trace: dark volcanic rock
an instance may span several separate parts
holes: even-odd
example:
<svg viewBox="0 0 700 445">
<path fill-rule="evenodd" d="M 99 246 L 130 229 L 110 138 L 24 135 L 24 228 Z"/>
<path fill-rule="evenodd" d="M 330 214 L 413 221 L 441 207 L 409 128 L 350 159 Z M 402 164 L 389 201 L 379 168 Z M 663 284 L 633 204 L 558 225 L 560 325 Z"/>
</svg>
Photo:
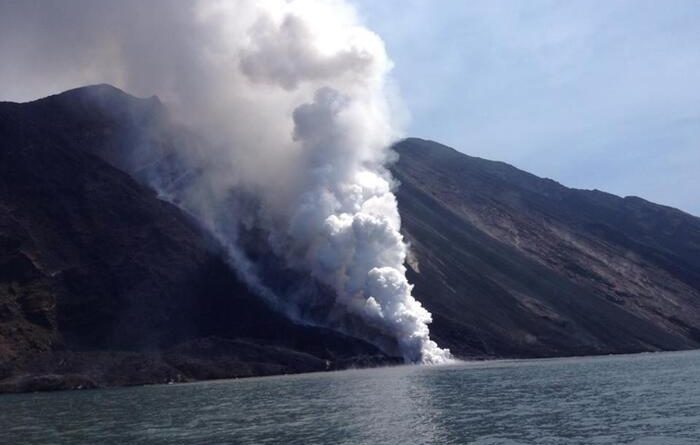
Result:
<svg viewBox="0 0 700 445">
<path fill-rule="evenodd" d="M 699 348 L 700 340 L 700 219 L 682 212 L 633 197 L 622 198 L 602 192 L 569 189 L 549 179 L 539 178 L 503 163 L 466 156 L 446 146 L 419 139 L 408 139 L 395 146 L 401 158 L 391 169 L 402 184 L 397 195 L 405 233 L 412 246 L 413 258 L 410 276 L 417 297 L 435 316 L 431 331 L 440 344 L 450 347 L 458 355 L 489 355 L 517 357 L 612 353 Z"/>
<path fill-rule="evenodd" d="M 43 375 L 27 375 L 18 377 L 11 379 L 0 381 L 0 393 L 34 392 L 64 390 L 71 389 L 92 389 L 100 387 L 94 381 L 82 375 L 60 374 L 47 374 Z"/>
<path fill-rule="evenodd" d="M 302 372 L 397 363 L 366 342 L 325 329 L 296 325 L 251 294 L 225 263 L 220 246 L 178 207 L 160 200 L 148 186 L 155 177 L 164 179 L 164 186 L 180 183 L 198 173 L 181 170 L 173 146 L 195 149 L 202 142 L 196 135 L 173 124 L 158 98 L 136 99 L 108 85 L 78 89 L 26 104 L 0 103 L 0 392 L 85 388 Z M 395 146 L 401 158 L 391 169 L 401 182 L 398 199 L 406 237 L 411 243 L 409 276 L 418 298 L 433 314 L 432 334 L 438 342 L 462 357 L 526 357 L 685 349 L 700 347 L 700 220 L 683 212 L 635 198 L 622 198 L 596 191 L 572 190 L 501 163 L 470 157 L 433 142 L 410 139 Z M 262 246 L 256 255 L 268 255 Z"/>
<path fill-rule="evenodd" d="M 0 379 L 30 373 L 34 375 L 83 375 L 92 367 L 105 368 L 92 374 L 99 384 L 153 383 L 184 373 L 161 359 L 146 363 L 144 373 L 136 374 L 128 366 L 114 362 L 111 352 L 147 358 L 200 338 L 249 339 L 241 343 L 227 343 L 214 374 L 219 377 L 326 369 L 326 362 L 382 355 L 374 346 L 324 329 L 295 325 L 250 293 L 225 263 L 218 247 L 187 215 L 104 160 L 132 142 L 136 134 L 164 112 L 157 99 L 136 99 L 106 85 L 71 91 L 27 104 L 0 103 Z M 55 376 L 35 381 L 27 376 L 19 387 L 62 387 Z M 61 370 L 62 352 L 78 354 L 69 369 Z M 241 366 L 222 365 L 237 359 Z M 253 341 L 264 345 L 250 349 Z"/>
</svg>

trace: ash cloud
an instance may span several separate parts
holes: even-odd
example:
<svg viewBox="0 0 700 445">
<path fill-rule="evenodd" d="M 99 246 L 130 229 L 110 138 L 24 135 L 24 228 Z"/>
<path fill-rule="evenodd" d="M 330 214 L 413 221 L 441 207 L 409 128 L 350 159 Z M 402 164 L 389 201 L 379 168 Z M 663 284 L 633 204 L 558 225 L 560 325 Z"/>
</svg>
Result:
<svg viewBox="0 0 700 445">
<path fill-rule="evenodd" d="M 10 86 L 0 93 L 8 100 L 38 96 L 84 84 L 107 82 L 139 95 L 159 95 L 175 112 L 177 118 L 207 137 L 207 144 L 177 148 L 175 153 L 188 170 L 198 172 L 183 186 L 167 192 L 185 209 L 195 216 L 218 237 L 229 252 L 232 265 L 257 293 L 300 319 L 305 318 L 302 308 L 323 294 L 330 295 L 331 314 L 344 313 L 361 320 L 375 332 L 394 338 L 407 362 L 439 363 L 450 359 L 450 352 L 439 348 L 429 337 L 430 315 L 413 296 L 405 274 L 406 246 L 400 231 L 400 221 L 391 176 L 383 166 L 391 156 L 388 146 L 400 135 L 386 82 L 391 65 L 380 39 L 361 25 L 352 8 L 342 1 L 199 1 L 195 2 L 133 1 L 110 3 L 74 0 L 60 3 L 6 2 L 0 6 L 0 56 L 5 62 L 0 69 L 0 83 Z M 324 292 L 297 289 L 293 295 L 275 291 L 265 281 L 264 264 L 257 264 L 241 241 L 240 231 L 253 232 L 284 262 L 282 268 L 313 279 Z M 319 318 L 313 321 L 334 326 L 334 320 Z M 163 178 L 155 178 L 151 184 L 163 188 Z"/>
<path fill-rule="evenodd" d="M 263 17 L 251 30 L 251 37 L 255 47 L 244 52 L 241 59 L 241 69 L 253 82 L 262 82 L 275 83 L 289 90 L 296 88 L 300 82 L 308 80 L 321 81 L 353 73 L 359 77 L 369 70 L 373 60 L 372 56 L 359 48 L 352 48 L 331 54 L 322 54 L 319 49 L 314 47 L 314 38 L 301 18 L 289 15 L 278 25 L 267 17 Z"/>
</svg>

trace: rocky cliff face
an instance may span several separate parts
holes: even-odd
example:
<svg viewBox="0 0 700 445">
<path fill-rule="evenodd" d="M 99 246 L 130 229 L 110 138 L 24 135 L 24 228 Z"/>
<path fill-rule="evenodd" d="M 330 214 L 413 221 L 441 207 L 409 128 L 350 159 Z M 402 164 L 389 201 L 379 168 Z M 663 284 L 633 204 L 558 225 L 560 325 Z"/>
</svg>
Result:
<svg viewBox="0 0 700 445">
<path fill-rule="evenodd" d="M 155 173 L 171 185 L 188 178 L 172 156 L 174 144 L 197 147 L 199 137 L 172 124 L 158 98 L 138 99 L 105 85 L 74 90 L 27 104 L 0 103 L 0 391 L 131 384 L 322 370 L 395 361 L 367 343 L 328 330 L 294 324 L 249 292 L 225 263 L 219 245 L 176 206 L 159 199 L 149 187 Z M 470 157 L 434 142 L 410 139 L 395 145 L 401 159 L 391 169 L 401 183 L 398 194 L 405 235 L 411 244 L 410 275 L 418 299 L 433 313 L 432 333 L 438 342 L 462 357 L 530 357 L 700 348 L 700 219 L 682 212 L 634 198 L 621 198 L 598 191 L 573 190 L 500 163 Z"/>
<path fill-rule="evenodd" d="M 470 157 L 437 143 L 411 138 L 395 146 L 401 158 L 392 170 L 401 183 L 398 195 L 405 233 L 412 244 L 414 257 L 411 279 L 415 282 L 417 296 L 433 313 L 435 320 L 432 330 L 438 340 L 460 355 L 479 354 L 517 357 L 615 353 L 696 348 L 700 346 L 700 218 L 634 197 L 622 198 L 602 192 L 569 189 L 553 181 L 536 177 L 503 163 Z"/>
</svg>

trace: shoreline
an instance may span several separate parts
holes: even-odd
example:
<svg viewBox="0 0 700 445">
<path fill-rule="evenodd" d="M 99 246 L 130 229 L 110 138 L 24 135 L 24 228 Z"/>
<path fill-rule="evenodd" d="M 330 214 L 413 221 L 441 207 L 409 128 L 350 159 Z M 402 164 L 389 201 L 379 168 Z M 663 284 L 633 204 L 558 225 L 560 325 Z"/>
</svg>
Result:
<svg viewBox="0 0 700 445">
<path fill-rule="evenodd" d="M 88 376 L 79 374 L 30 374 L 20 375 L 0 381 L 0 396 L 12 394 L 31 394 L 45 392 L 128 389 L 149 386 L 172 386 L 220 383 L 243 380 L 247 381 L 264 379 L 295 378 L 324 375 L 336 375 L 340 373 L 348 373 L 367 372 L 398 369 L 442 369 L 459 368 L 488 369 L 496 367 L 508 367 L 512 365 L 525 366 L 535 366 L 549 363 L 558 364 L 568 361 L 580 362 L 586 360 L 610 360 L 625 358 L 640 358 L 647 356 L 682 354 L 700 351 L 700 349 L 687 349 L 668 351 L 646 351 L 611 354 L 547 357 L 513 358 L 478 358 L 456 359 L 451 363 L 433 365 L 421 364 L 389 363 L 379 363 L 374 366 L 353 366 L 322 370 L 308 370 L 273 374 L 245 375 L 206 379 L 197 379 L 144 382 L 113 385 L 100 385 L 91 380 Z M 53 380 L 54 384 L 36 388 L 26 385 L 28 380 Z"/>
</svg>

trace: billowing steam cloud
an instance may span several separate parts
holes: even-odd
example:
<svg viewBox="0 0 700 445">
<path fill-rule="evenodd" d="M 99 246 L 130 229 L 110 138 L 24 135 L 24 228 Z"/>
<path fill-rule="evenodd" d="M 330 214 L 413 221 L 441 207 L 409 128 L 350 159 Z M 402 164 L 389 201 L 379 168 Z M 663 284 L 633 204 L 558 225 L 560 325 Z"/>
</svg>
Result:
<svg viewBox="0 0 700 445">
<path fill-rule="evenodd" d="M 333 306 L 359 318 L 376 331 L 394 337 L 406 361 L 436 363 L 449 359 L 449 352 L 438 347 L 429 337 L 430 314 L 413 298 L 405 274 L 406 246 L 400 233 L 400 221 L 390 175 L 383 166 L 391 155 L 387 147 L 399 136 L 386 81 L 390 65 L 380 38 L 361 26 L 352 8 L 340 1 L 202 1 L 198 2 L 130 1 L 111 4 L 86 0 L 50 3 L 21 2 L 0 6 L 0 82 L 13 86 L 5 95 L 25 98 L 89 83 L 109 82 L 141 96 L 156 93 L 176 110 L 177 116 L 206 136 L 209 143 L 178 153 L 199 175 L 177 192 L 181 205 L 201 219 L 229 248 L 233 264 L 252 287 L 273 302 L 287 307 L 299 304 L 299 296 L 288 301 L 266 285 L 256 264 L 239 244 L 238 231 L 259 228 L 269 246 L 288 268 L 310 277 L 331 295 Z M 317 297 L 302 292 L 301 299 Z M 252 196 L 253 206 L 243 205 Z"/>
</svg>

